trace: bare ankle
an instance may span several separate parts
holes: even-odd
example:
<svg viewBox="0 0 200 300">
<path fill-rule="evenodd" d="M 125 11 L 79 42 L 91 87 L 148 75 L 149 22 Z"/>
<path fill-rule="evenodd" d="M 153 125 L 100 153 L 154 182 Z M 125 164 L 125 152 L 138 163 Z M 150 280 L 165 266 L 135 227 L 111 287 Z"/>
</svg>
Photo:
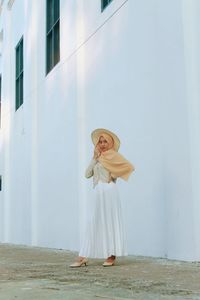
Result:
<svg viewBox="0 0 200 300">
<path fill-rule="evenodd" d="M 112 255 L 108 257 L 107 260 L 108 261 L 112 261 L 116 259 L 116 256 Z"/>
<path fill-rule="evenodd" d="M 77 260 L 79 261 L 83 261 L 81 260 L 85 259 L 85 257 L 79 256 L 78 256 Z"/>
</svg>

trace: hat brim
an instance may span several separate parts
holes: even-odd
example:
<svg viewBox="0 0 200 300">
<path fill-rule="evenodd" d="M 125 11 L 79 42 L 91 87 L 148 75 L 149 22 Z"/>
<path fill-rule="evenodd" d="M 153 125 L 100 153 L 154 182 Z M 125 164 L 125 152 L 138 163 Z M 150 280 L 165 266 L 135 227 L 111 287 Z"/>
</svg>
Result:
<svg viewBox="0 0 200 300">
<path fill-rule="evenodd" d="M 110 135 L 113 138 L 114 142 L 114 147 L 113 147 L 115 151 L 119 151 L 118 150 L 120 146 L 120 141 L 116 134 L 115 134 L 112 132 L 108 130 L 103 128 L 98 128 L 100 129 L 95 129 L 91 134 L 91 138 L 94 145 L 96 146 L 97 142 L 98 142 L 101 135 L 101 134 L 106 133 Z"/>
</svg>

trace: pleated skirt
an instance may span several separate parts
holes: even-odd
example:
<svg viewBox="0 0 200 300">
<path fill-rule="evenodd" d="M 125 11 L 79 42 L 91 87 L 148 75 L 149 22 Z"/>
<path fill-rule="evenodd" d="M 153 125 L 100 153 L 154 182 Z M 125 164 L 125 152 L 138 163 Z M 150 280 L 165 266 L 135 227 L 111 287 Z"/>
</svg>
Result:
<svg viewBox="0 0 200 300">
<path fill-rule="evenodd" d="M 89 220 L 87 224 L 85 236 L 82 242 L 80 249 L 79 256 L 94 258 L 106 258 L 112 255 L 119 256 L 127 256 L 127 251 L 122 214 L 121 205 L 119 195 L 116 184 L 112 182 L 108 183 L 99 182 L 93 190 L 92 199 L 90 207 L 88 208 L 90 212 L 90 216 Z"/>
</svg>

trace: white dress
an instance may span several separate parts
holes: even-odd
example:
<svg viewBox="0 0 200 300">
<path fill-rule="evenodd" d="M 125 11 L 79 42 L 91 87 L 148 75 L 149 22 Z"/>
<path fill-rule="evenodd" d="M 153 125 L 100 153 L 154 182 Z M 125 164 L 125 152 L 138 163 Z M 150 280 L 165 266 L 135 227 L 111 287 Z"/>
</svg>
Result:
<svg viewBox="0 0 200 300">
<path fill-rule="evenodd" d="M 91 201 L 92 205 L 90 208 L 90 219 L 88 223 L 87 230 L 80 249 L 79 256 L 94 258 L 106 258 L 112 255 L 119 256 L 126 256 L 127 254 L 124 232 L 121 207 L 120 200 L 116 184 L 112 179 L 111 175 L 98 161 L 92 160 L 89 166 L 86 171 L 86 177 L 89 178 L 93 175 L 93 179 L 94 187 Z M 109 183 L 110 179 L 112 181 Z"/>
</svg>

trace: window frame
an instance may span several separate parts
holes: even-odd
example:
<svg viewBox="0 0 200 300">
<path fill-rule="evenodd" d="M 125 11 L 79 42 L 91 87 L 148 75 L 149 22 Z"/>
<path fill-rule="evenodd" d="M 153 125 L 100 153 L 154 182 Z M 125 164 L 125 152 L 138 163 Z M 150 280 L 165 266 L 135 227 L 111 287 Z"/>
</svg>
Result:
<svg viewBox="0 0 200 300">
<path fill-rule="evenodd" d="M 51 72 L 51 71 L 60 61 L 60 0 L 46 0 L 46 75 Z"/>
<path fill-rule="evenodd" d="M 23 36 L 22 36 L 17 44 L 15 48 L 15 110 L 17 111 L 19 107 L 23 104 L 24 96 L 24 89 L 23 85 L 24 77 L 24 51 L 23 42 L 24 44 Z"/>
</svg>

